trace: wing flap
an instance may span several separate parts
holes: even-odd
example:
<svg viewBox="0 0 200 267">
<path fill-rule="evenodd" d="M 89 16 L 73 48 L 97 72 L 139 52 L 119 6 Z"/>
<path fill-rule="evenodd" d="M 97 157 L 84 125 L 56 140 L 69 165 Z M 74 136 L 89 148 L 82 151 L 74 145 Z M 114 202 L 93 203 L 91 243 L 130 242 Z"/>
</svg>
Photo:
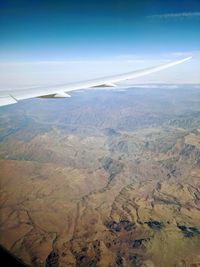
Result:
<svg viewBox="0 0 200 267">
<path fill-rule="evenodd" d="M 101 87 L 99 88 L 103 87 L 101 88 L 106 87 L 116 87 L 116 84 L 112 83 L 106 83 L 104 84 L 97 85 L 90 87 L 92 88 L 96 88 Z"/>
</svg>

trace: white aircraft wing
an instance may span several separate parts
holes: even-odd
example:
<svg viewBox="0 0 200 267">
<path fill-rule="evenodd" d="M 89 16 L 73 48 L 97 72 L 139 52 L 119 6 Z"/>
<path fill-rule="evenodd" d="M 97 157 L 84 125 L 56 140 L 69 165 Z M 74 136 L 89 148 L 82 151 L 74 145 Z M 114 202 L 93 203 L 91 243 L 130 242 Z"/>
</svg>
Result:
<svg viewBox="0 0 200 267">
<path fill-rule="evenodd" d="M 0 106 L 2 106 L 16 103 L 21 100 L 37 97 L 53 97 L 57 98 L 62 97 L 70 97 L 70 95 L 66 93 L 72 91 L 82 89 L 92 88 L 96 87 L 115 86 L 115 83 L 126 80 L 137 78 L 143 76 L 163 70 L 174 66 L 182 63 L 192 58 L 193 57 L 187 57 L 187 58 L 177 61 L 164 64 L 154 67 L 143 69 L 138 71 L 130 72 L 118 75 L 110 76 L 81 82 L 64 84 L 60 85 L 46 86 L 41 87 L 18 89 L 12 90 L 0 91 Z"/>
</svg>

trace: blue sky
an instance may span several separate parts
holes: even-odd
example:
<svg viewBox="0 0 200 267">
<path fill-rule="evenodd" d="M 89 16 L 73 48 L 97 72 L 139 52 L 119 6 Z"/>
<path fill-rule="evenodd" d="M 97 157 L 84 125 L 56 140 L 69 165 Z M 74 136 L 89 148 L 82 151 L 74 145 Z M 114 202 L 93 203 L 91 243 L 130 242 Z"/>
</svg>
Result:
<svg viewBox="0 0 200 267">
<path fill-rule="evenodd" d="M 32 60 L 49 60 L 87 57 L 105 57 L 113 55 L 139 53 L 148 54 L 157 52 L 178 51 L 186 51 L 199 50 L 200 43 L 200 1 L 195 0 L 167 1 L 146 0 L 130 1 L 123 0 L 107 1 L 103 0 L 99 1 L 80 0 L 66 1 L 1 1 L 0 8 L 0 15 L 1 19 L 0 28 L 1 40 L 0 44 L 1 58 L 5 59 Z M 165 17 L 166 14 L 180 14 L 178 16 Z M 181 14 L 191 14 L 190 16 L 181 16 Z M 199 11 L 199 15 L 192 16 L 192 14 L 198 14 Z"/>
<path fill-rule="evenodd" d="M 0 47 L 0 60 L 1 66 L 5 63 L 34 63 L 48 62 L 57 64 L 61 61 L 69 62 L 74 61 L 87 60 L 111 60 L 115 61 L 123 58 L 123 62 L 128 59 L 143 60 L 148 60 L 151 58 L 157 58 L 165 60 L 166 56 L 170 55 L 169 59 L 176 57 L 193 53 L 199 56 L 200 46 L 200 0 L 165 1 L 151 0 L 130 1 L 126 0 L 92 1 L 87 0 L 55 1 L 17 1 L 19 0 L 11 1 L 7 0 L 0 2 L 0 34 L 1 38 Z"/>
</svg>

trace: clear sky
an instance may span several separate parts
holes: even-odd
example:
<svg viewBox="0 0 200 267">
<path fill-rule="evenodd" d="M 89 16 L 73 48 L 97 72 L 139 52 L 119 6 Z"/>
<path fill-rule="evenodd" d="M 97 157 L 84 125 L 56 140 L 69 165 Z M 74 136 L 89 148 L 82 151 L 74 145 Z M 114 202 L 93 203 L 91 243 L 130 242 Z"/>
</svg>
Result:
<svg viewBox="0 0 200 267">
<path fill-rule="evenodd" d="M 23 72 L 29 77 L 25 79 L 25 83 L 38 83 L 42 77 L 48 76 L 50 67 L 50 72 L 59 73 L 60 69 L 67 68 L 69 74 L 74 67 L 74 73 L 85 66 L 87 70 L 93 70 L 95 74 L 102 74 L 111 68 L 119 72 L 121 66 L 127 66 L 127 71 L 132 67 L 131 62 L 137 67 L 154 64 L 152 59 L 161 60 L 180 58 L 191 54 L 195 55 L 196 60 L 192 67 L 200 71 L 199 59 L 200 49 L 200 0 L 169 0 L 165 1 L 151 0 L 100 0 L 42 1 L 17 1 L 0 1 L 0 69 L 5 78 L 0 77 L 1 84 L 6 84 L 6 79 L 13 78 L 18 84 Z M 63 82 L 65 76 L 57 75 L 55 80 Z M 89 60 L 94 64 L 87 67 Z M 99 66 L 98 71 L 94 71 L 95 66 Z M 17 80 L 17 72 L 22 71 Z M 112 66 L 113 61 L 115 66 L 119 61 L 118 67 Z M 9 72 L 14 76 L 9 77 Z M 40 74 L 35 75 L 39 70 Z M 83 73 L 82 69 L 78 74 Z M 86 78 L 91 77 L 86 74 Z"/>
</svg>

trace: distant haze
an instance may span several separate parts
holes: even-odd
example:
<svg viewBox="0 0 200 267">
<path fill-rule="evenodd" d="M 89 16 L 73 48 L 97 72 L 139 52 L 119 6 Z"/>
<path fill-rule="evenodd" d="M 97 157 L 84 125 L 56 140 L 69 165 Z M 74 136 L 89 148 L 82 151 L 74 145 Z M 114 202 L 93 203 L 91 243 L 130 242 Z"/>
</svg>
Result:
<svg viewBox="0 0 200 267">
<path fill-rule="evenodd" d="M 168 60 L 177 60 L 193 55 L 193 60 L 169 70 L 134 81 L 134 83 L 154 82 L 173 83 L 200 83 L 199 73 L 200 69 L 200 2 L 196 0 L 167 1 L 155 0 L 142 0 L 138 1 L 128 0 L 106 0 L 96 1 L 92 0 L 56 1 L 8 1 L 0 2 L 0 89 L 10 87 L 63 83 L 85 80 L 117 73 L 121 73 L 164 63 Z"/>
<path fill-rule="evenodd" d="M 0 89 L 24 87 L 25 86 L 44 85 L 75 82 L 115 74 L 136 70 L 165 63 L 169 60 L 177 60 L 186 57 L 186 55 L 178 56 L 173 56 L 169 54 L 168 56 L 160 56 L 160 60 L 156 54 L 153 61 L 153 58 L 139 56 L 135 59 L 130 57 L 119 57 L 95 60 L 82 60 L 55 61 L 15 62 L 6 62 L 0 64 Z M 141 83 L 157 83 L 186 84 L 191 83 L 200 84 L 200 77 L 199 73 L 200 67 L 199 55 L 194 55 L 192 60 L 167 70 L 140 78 L 138 78 L 128 82 L 130 84 Z"/>
</svg>

